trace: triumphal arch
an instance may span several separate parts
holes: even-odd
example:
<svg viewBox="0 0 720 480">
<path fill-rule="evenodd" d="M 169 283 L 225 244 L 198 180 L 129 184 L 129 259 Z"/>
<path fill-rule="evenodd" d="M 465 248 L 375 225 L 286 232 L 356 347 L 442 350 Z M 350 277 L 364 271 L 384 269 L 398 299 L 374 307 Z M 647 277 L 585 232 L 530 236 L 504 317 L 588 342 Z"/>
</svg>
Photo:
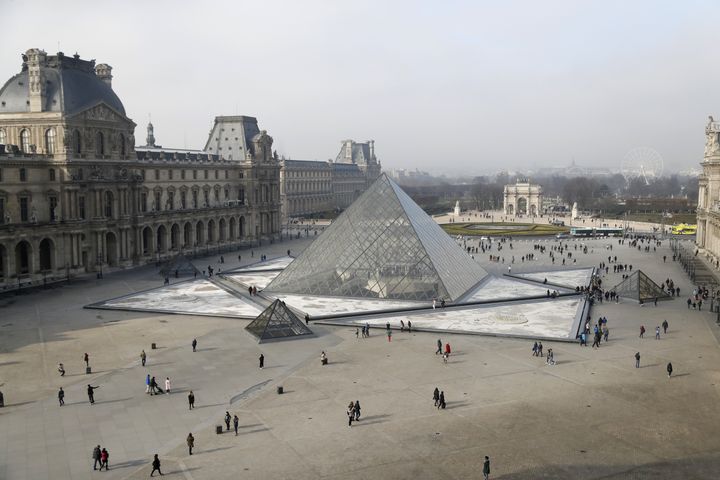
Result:
<svg viewBox="0 0 720 480">
<path fill-rule="evenodd" d="M 505 215 L 526 215 L 535 216 L 540 214 L 542 203 L 542 187 L 537 184 L 531 184 L 529 179 L 518 179 L 515 184 L 507 185 L 504 188 L 504 202 L 503 206 Z"/>
</svg>

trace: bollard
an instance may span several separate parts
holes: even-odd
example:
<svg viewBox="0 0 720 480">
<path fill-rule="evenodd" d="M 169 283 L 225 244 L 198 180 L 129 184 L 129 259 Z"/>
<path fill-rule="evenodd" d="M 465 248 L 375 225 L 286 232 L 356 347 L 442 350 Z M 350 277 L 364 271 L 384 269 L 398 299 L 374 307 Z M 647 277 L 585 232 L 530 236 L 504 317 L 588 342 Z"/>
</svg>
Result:
<svg viewBox="0 0 720 480">
<path fill-rule="evenodd" d="M 223 432 L 222 426 L 218 425 L 216 425 L 216 434 L 221 435 Z"/>
<path fill-rule="evenodd" d="M 283 386 L 278 386 L 277 389 L 277 393 L 279 394 L 283 394 Z"/>
<path fill-rule="evenodd" d="M 151 349 L 153 349 L 153 350 L 157 348 L 156 343 L 153 342 L 151 345 Z"/>
<path fill-rule="evenodd" d="M 86 369 L 86 374 L 91 374 L 91 367 L 87 366 Z"/>
</svg>

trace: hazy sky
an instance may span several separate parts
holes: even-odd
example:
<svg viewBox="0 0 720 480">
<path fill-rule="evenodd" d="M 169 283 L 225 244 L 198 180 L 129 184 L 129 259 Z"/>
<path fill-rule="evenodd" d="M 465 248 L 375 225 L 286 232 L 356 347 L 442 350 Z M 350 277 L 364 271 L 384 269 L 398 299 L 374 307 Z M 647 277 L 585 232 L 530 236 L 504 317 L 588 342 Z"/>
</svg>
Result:
<svg viewBox="0 0 720 480">
<path fill-rule="evenodd" d="M 385 168 L 415 168 L 449 174 L 568 165 L 573 157 L 579 165 L 619 167 L 624 154 L 634 147 L 653 147 L 663 156 L 666 171 L 698 167 L 704 147 L 704 126 L 710 113 L 720 116 L 720 63 L 717 58 L 719 2 L 705 1 L 414 1 L 132 0 L 0 0 L 0 78 L 2 82 L 20 70 L 22 52 L 31 47 L 80 55 L 113 65 L 113 85 L 131 118 L 137 123 L 136 142 L 143 145 L 149 113 L 155 126 L 157 142 L 167 147 L 203 147 L 215 115 L 254 115 L 274 139 L 278 152 L 292 158 L 325 160 L 338 154 L 341 139 L 376 140 L 376 151 Z"/>
</svg>

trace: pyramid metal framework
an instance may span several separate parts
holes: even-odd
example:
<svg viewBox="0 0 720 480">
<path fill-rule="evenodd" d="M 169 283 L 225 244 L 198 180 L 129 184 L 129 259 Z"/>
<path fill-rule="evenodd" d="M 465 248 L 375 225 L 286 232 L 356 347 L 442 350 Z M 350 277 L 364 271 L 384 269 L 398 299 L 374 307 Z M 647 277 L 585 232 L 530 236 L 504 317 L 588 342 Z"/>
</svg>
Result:
<svg viewBox="0 0 720 480">
<path fill-rule="evenodd" d="M 631 274 L 619 284 L 614 287 L 615 292 L 622 298 L 627 298 L 639 301 L 654 300 L 655 298 L 662 299 L 670 298 L 670 295 L 665 292 L 662 287 L 658 286 L 654 281 L 641 271 L 637 270 Z"/>
<path fill-rule="evenodd" d="M 260 343 L 267 341 L 276 340 L 289 339 L 309 335 L 313 335 L 313 333 L 282 301 L 278 299 L 269 306 L 254 320 L 245 328 L 258 338 Z"/>
<path fill-rule="evenodd" d="M 383 173 L 364 194 L 360 197 L 341 215 L 295 260 L 266 287 L 265 292 L 327 296 L 378 298 L 428 301 L 434 298 L 456 301 L 486 276 L 487 272 L 471 258 L 465 251 L 394 182 Z"/>
<path fill-rule="evenodd" d="M 193 275 L 194 273 L 199 271 L 188 258 L 183 255 L 179 254 L 168 260 L 161 269 L 159 273 L 163 276 L 174 276 L 177 270 L 178 275 Z"/>
</svg>

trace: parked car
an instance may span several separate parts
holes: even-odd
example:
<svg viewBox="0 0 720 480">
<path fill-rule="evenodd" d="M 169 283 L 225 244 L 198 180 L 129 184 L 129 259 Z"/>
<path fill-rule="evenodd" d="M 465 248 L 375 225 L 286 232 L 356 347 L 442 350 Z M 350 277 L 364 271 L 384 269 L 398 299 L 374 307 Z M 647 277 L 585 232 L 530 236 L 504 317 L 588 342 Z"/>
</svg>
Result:
<svg viewBox="0 0 720 480">
<path fill-rule="evenodd" d="M 557 239 L 565 239 L 570 238 L 570 235 L 566 233 L 559 233 L 554 237 Z"/>
</svg>

